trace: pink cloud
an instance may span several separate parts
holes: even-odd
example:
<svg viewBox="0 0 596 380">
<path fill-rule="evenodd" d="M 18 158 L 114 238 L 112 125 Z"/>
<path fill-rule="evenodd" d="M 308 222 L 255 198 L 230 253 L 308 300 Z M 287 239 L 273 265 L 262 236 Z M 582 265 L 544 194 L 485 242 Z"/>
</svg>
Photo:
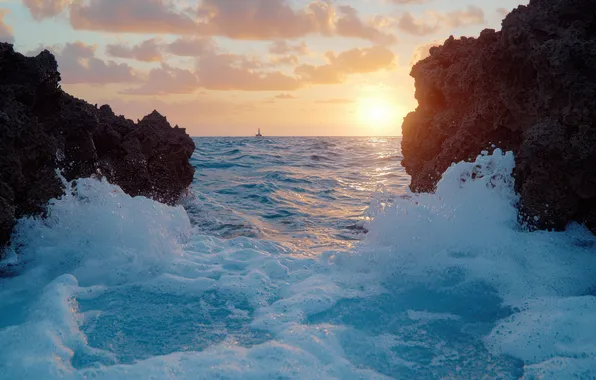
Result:
<svg viewBox="0 0 596 380">
<path fill-rule="evenodd" d="M 108 44 L 106 47 L 106 53 L 111 56 L 119 58 L 132 59 L 147 62 L 158 62 L 163 60 L 161 50 L 160 41 L 156 39 L 151 39 L 144 41 L 138 45 L 131 47 L 125 45 L 115 44 Z"/>
<path fill-rule="evenodd" d="M 195 92 L 200 86 L 196 73 L 190 70 L 188 70 L 172 67 L 162 62 L 161 67 L 153 69 L 149 72 L 148 76 L 145 80 L 139 87 L 128 89 L 122 92 L 123 94 L 140 95 L 180 94 L 187 94 Z"/>
<path fill-rule="evenodd" d="M 368 40 L 377 43 L 389 43 L 395 41 L 395 36 L 380 29 L 372 22 L 363 22 L 354 8 L 344 7 L 335 8 L 328 0 L 314 0 L 302 8 L 293 8 L 288 0 L 202 0 L 191 13 L 192 7 L 180 8 L 165 0 L 89 0 L 85 2 L 75 2 L 70 7 L 70 23 L 76 29 L 112 32 L 145 33 L 160 33 L 203 36 L 219 36 L 243 40 L 265 40 L 298 38 L 312 34 L 327 35 L 335 35 Z"/>
<path fill-rule="evenodd" d="M 170 43 L 167 43 L 157 38 L 148 39 L 136 45 L 132 46 L 121 44 L 110 44 L 106 46 L 106 53 L 113 57 L 128 59 L 133 59 L 145 62 L 159 62 L 164 60 L 163 55 L 166 53 L 178 56 L 193 57 L 198 57 L 208 52 L 216 50 L 216 43 L 210 38 L 181 37 Z"/>
<path fill-rule="evenodd" d="M 4 42 L 13 43 L 14 41 L 14 35 L 13 37 L 12 27 L 8 25 L 5 23 L 4 18 L 9 11 L 6 9 L 0 9 L 0 42 Z"/>
<path fill-rule="evenodd" d="M 216 46 L 215 42 L 209 37 L 204 38 L 196 37 L 182 37 L 184 38 L 179 38 L 166 46 L 166 51 L 177 56 L 181 56 L 196 57 L 215 50 Z"/>
<path fill-rule="evenodd" d="M 371 23 L 364 23 L 360 18 L 356 9 L 350 6 L 341 6 L 337 8 L 340 15 L 341 15 L 337 20 L 336 26 L 337 34 L 346 37 L 363 38 L 379 44 L 390 44 L 396 42 L 395 36 L 383 32 Z"/>
<path fill-rule="evenodd" d="M 78 84 L 82 83 L 91 84 L 124 83 L 136 82 L 139 78 L 135 74 L 130 66 L 109 61 L 105 61 L 95 57 L 96 47 L 82 42 L 67 43 L 63 48 L 55 52 L 56 56 L 62 76 L 62 83 L 67 84 Z"/>
<path fill-rule="evenodd" d="M 116 32 L 147 33 L 158 33 L 189 34 L 195 31 L 196 25 L 193 17 L 181 12 L 165 0 L 91 0 L 85 3 L 77 2 L 72 4 L 70 10 L 70 22 L 74 29 Z"/>
<path fill-rule="evenodd" d="M 70 4 L 71 0 L 23 0 L 24 5 L 28 8 L 30 12 L 34 19 L 39 20 L 47 18 L 53 17 L 59 14 Z"/>
<path fill-rule="evenodd" d="M 305 42 L 302 42 L 298 44 L 293 45 L 284 40 L 277 40 L 272 43 L 269 48 L 269 53 L 277 55 L 284 55 L 292 53 L 292 54 L 305 55 L 309 53 L 308 48 Z"/>
</svg>

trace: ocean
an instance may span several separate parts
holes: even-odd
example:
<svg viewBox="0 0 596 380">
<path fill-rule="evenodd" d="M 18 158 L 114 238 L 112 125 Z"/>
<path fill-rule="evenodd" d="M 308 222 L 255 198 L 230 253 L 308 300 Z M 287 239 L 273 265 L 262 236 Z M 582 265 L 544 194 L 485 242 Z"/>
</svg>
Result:
<svg viewBox="0 0 596 380">
<path fill-rule="evenodd" d="M 480 155 L 475 162 L 454 164 L 445 173 L 434 194 L 414 194 L 408 191 L 409 178 L 401 166 L 400 138 L 197 138 L 192 163 L 196 168 L 195 181 L 179 206 L 172 207 L 141 197 L 132 198 L 113 185 L 97 179 L 82 179 L 66 184 L 72 190 L 50 204 L 47 217 L 20 219 L 12 239 L 18 253 L 4 262 L 0 282 L 0 379 L 520 379 L 596 379 L 596 238 L 580 225 L 571 225 L 566 232 L 529 232 L 517 223 L 512 154 L 500 151 Z"/>
</svg>

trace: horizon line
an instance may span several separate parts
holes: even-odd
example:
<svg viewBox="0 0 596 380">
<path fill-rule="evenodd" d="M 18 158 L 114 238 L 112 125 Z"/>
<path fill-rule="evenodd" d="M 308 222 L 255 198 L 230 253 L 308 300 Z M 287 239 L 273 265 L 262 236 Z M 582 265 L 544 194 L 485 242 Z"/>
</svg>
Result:
<svg viewBox="0 0 596 380">
<path fill-rule="evenodd" d="M 261 136 L 264 138 L 268 138 L 291 137 L 315 138 L 326 137 L 337 137 L 344 138 L 348 137 L 353 138 L 362 138 L 381 137 L 386 138 L 391 137 L 404 137 L 401 135 L 268 135 L 266 136 Z M 243 138 L 256 137 L 255 135 L 197 135 L 189 137 L 194 138 L 239 138 Z"/>
</svg>

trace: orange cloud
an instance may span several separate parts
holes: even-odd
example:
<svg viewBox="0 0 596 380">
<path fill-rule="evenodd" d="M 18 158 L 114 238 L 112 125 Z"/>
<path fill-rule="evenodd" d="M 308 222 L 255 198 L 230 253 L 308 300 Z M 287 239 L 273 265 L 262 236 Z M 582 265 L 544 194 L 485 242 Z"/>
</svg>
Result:
<svg viewBox="0 0 596 380">
<path fill-rule="evenodd" d="M 296 67 L 293 72 L 285 72 L 274 69 L 279 62 L 261 61 L 259 58 L 234 54 L 223 54 L 210 51 L 197 58 L 193 69 L 178 68 L 162 62 L 160 66 L 147 72 L 136 71 L 126 64 L 103 60 L 96 57 L 96 46 L 77 42 L 68 44 L 61 48 L 53 48 L 66 84 L 81 84 L 138 83 L 137 87 L 130 87 L 120 93 L 130 95 L 190 94 L 202 89 L 225 91 L 293 91 L 310 85 L 343 83 L 350 75 L 369 73 L 394 67 L 396 56 L 385 47 L 377 46 L 361 49 L 354 49 L 339 53 L 327 52 L 325 56 L 327 63 L 319 66 L 309 65 L 301 65 Z M 134 47 L 118 51 L 121 47 L 110 46 L 107 51 L 115 56 L 128 57 L 150 61 L 157 60 L 153 48 L 159 42 L 148 40 Z M 150 46 L 147 52 L 139 50 L 144 46 Z"/>
<path fill-rule="evenodd" d="M 201 86 L 207 89 L 216 90 L 270 91 L 291 91 L 300 88 L 303 84 L 299 78 L 293 77 L 278 71 L 263 71 L 257 70 L 262 65 L 257 61 L 248 61 L 241 56 L 230 54 L 213 54 L 201 58 L 198 63 L 198 67 Z"/>
<path fill-rule="evenodd" d="M 337 105 L 344 104 L 349 104 L 354 103 L 354 100 L 349 99 L 345 98 L 336 98 L 332 99 L 328 99 L 320 100 L 315 101 L 315 103 L 324 104 L 339 104 Z"/>
<path fill-rule="evenodd" d="M 421 36 L 433 34 L 445 28 L 453 28 L 470 25 L 484 24 L 485 20 L 483 10 L 479 7 L 470 5 L 464 10 L 460 10 L 444 13 L 432 12 L 428 12 L 422 17 L 416 18 L 409 12 L 402 14 L 397 21 L 396 26 L 401 30 L 410 34 Z"/>
<path fill-rule="evenodd" d="M 296 68 L 295 72 L 312 84 L 333 84 L 345 82 L 348 75 L 369 73 L 385 69 L 393 68 L 396 58 L 392 51 L 382 46 L 373 46 L 375 47 L 360 49 L 353 49 L 343 52 L 338 55 L 332 52 L 326 53 L 328 64 L 317 66 L 304 64 Z"/>
<path fill-rule="evenodd" d="M 282 66 L 283 65 L 296 66 L 299 64 L 299 60 L 297 56 L 295 55 L 286 55 L 282 56 L 274 56 L 271 60 L 272 65 L 278 65 Z"/>
<path fill-rule="evenodd" d="M 288 93 L 283 93 L 276 96 L 274 97 L 277 99 L 283 100 L 296 99 L 296 97 Z"/>
<path fill-rule="evenodd" d="M 4 20 L 5 15 L 9 12 L 7 9 L 0 9 L 0 42 L 6 42 L 13 43 L 14 41 L 14 37 L 12 31 L 12 27 L 6 24 Z"/>
</svg>

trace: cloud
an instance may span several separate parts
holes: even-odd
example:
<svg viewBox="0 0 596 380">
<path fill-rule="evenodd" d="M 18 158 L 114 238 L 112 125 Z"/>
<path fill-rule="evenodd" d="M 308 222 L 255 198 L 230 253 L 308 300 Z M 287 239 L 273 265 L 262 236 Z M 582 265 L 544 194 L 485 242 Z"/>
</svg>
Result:
<svg viewBox="0 0 596 380">
<path fill-rule="evenodd" d="M 292 91 L 302 87 L 303 83 L 297 78 L 278 71 L 265 71 L 259 70 L 262 66 L 261 62 L 248 60 L 241 56 L 230 54 L 212 54 L 201 58 L 198 63 L 199 77 L 201 86 L 207 89 L 214 90 L 270 91 Z"/>
<path fill-rule="evenodd" d="M 317 0 L 309 3 L 302 9 L 294 10 L 287 0 L 245 0 L 241 1 L 227 0 L 204 0 L 199 7 L 199 15 L 203 21 L 198 25 L 209 35 L 218 35 L 237 39 L 260 40 L 297 38 L 311 34 L 334 35 L 364 39 L 378 43 L 395 42 L 395 37 L 389 34 L 384 33 L 371 24 L 363 22 L 354 8 L 346 6 L 341 6 L 336 9 L 331 3 L 323 0 Z"/>
<path fill-rule="evenodd" d="M 431 24 L 427 22 L 416 20 L 412 14 L 407 12 L 398 19 L 397 27 L 401 30 L 414 35 L 424 36 L 438 32 L 442 28 L 438 20 L 436 20 Z"/>
<path fill-rule="evenodd" d="M 165 94 L 183 94 L 192 93 L 201 88 L 210 90 L 229 91 L 233 90 L 246 91 L 293 91 L 305 85 L 300 78 L 288 75 L 279 71 L 270 70 L 270 65 L 261 61 L 256 58 L 233 54 L 226 54 L 208 53 L 196 61 L 196 69 L 191 70 L 175 68 L 162 63 L 161 67 L 150 71 L 146 81 L 138 87 L 127 89 L 124 93 L 134 95 Z"/>
<path fill-rule="evenodd" d="M 70 12 L 70 21 L 73 29 L 114 32 L 190 34 L 194 32 L 196 27 L 194 19 L 181 11 L 165 0 L 90 0 L 86 2 L 76 2 L 71 5 Z"/>
<path fill-rule="evenodd" d="M 291 44 L 284 40 L 277 40 L 272 43 L 269 47 L 269 53 L 277 55 L 285 55 L 291 53 L 301 55 L 306 55 L 309 51 L 305 41 L 295 45 L 291 45 Z"/>
<path fill-rule="evenodd" d="M 482 24 L 485 22 L 484 13 L 480 7 L 470 5 L 466 9 L 443 13 L 431 12 L 427 12 L 423 17 L 415 18 L 411 13 L 407 12 L 401 15 L 397 21 L 397 27 L 403 31 L 414 35 L 423 36 L 433 34 L 445 28 L 455 28 L 470 25 Z"/>
<path fill-rule="evenodd" d="M 270 61 L 273 66 L 281 66 L 285 65 L 296 66 L 299 64 L 299 60 L 297 56 L 295 55 L 285 55 L 283 56 L 274 56 Z"/>
<path fill-rule="evenodd" d="M 324 65 L 316 66 L 308 64 L 304 64 L 296 68 L 295 73 L 300 76 L 312 84 L 335 84 L 344 82 L 349 75 L 370 73 L 384 69 L 388 69 L 393 67 L 396 61 L 396 57 L 392 51 L 382 46 L 374 46 L 370 48 L 358 49 L 353 49 L 343 52 L 338 55 L 332 52 L 325 53 L 328 63 Z"/>
<path fill-rule="evenodd" d="M 275 99 L 286 100 L 292 99 L 296 99 L 296 97 L 288 93 L 283 93 L 276 96 L 275 95 Z"/>
<path fill-rule="evenodd" d="M 183 37 L 177 39 L 173 42 L 166 46 L 166 51 L 174 55 L 181 56 L 192 57 L 196 57 L 215 50 L 216 46 L 215 42 L 209 37 L 204 38 L 194 37 Z"/>
<path fill-rule="evenodd" d="M 110 44 L 106 46 L 106 53 L 113 57 L 128 59 L 133 59 L 145 62 L 158 62 L 163 61 L 163 54 L 167 53 L 178 56 L 193 57 L 198 57 L 206 53 L 216 49 L 216 45 L 211 38 L 192 38 L 185 37 L 177 39 L 171 43 L 167 43 L 157 38 L 149 39 L 144 41 L 137 45 L 131 46 L 119 44 Z"/>
<path fill-rule="evenodd" d="M 136 95 L 153 95 L 176 94 L 187 94 L 195 92 L 200 86 L 196 73 L 190 70 L 183 69 L 172 67 L 162 62 L 161 67 L 151 70 L 142 85 L 138 87 L 128 89 L 122 92 L 123 94 Z"/>
<path fill-rule="evenodd" d="M 245 0 L 241 1 L 227 0 L 203 0 L 198 7 L 198 14 L 200 19 L 199 28 L 205 35 L 218 35 L 235 39 L 254 40 L 283 39 L 300 37 L 323 30 L 330 20 L 333 14 L 332 8 L 329 4 L 317 1 L 307 5 L 305 9 L 295 10 L 284 0 Z"/>
<path fill-rule="evenodd" d="M 150 39 L 145 41 L 144 41 L 138 45 L 131 47 L 125 45 L 115 44 L 108 44 L 106 47 L 106 53 L 111 56 L 119 58 L 134 59 L 145 62 L 158 62 L 163 60 L 160 43 L 158 39 Z"/>
<path fill-rule="evenodd" d="M 322 104 L 349 104 L 354 103 L 354 100 L 345 98 L 335 98 L 331 99 L 327 99 L 319 100 L 315 101 L 315 103 Z"/>
<path fill-rule="evenodd" d="M 81 0 L 70 5 L 70 22 L 74 29 L 112 32 L 156 33 L 203 36 L 219 36 L 242 40 L 278 40 L 298 38 L 313 34 L 329 36 L 336 35 L 367 40 L 377 43 L 390 43 L 395 41 L 394 35 L 384 32 L 372 22 L 363 22 L 354 8 L 345 6 L 336 8 L 327 0 L 313 0 L 302 8 L 294 9 L 288 0 L 202 0 L 191 13 L 192 7 L 179 8 L 166 0 Z"/>
<path fill-rule="evenodd" d="M 416 47 L 410 61 L 411 67 L 419 61 L 424 59 L 431 55 L 429 50 L 433 47 L 439 46 L 443 44 L 443 41 L 437 40 L 420 45 Z"/>
<path fill-rule="evenodd" d="M 136 77 L 143 79 L 143 83 L 136 87 L 127 89 L 122 93 L 132 95 L 189 94 L 201 89 L 224 91 L 293 91 L 310 85 L 343 83 L 350 75 L 368 73 L 393 67 L 396 59 L 395 55 L 385 47 L 375 46 L 370 48 L 349 50 L 338 54 L 331 52 L 325 54 L 328 63 L 319 66 L 307 65 L 298 66 L 291 72 L 286 72 L 275 69 L 279 62 L 273 63 L 254 57 L 225 53 L 208 52 L 196 59 L 194 69 L 183 69 L 170 66 L 162 62 L 161 67 L 153 69 L 146 75 L 142 76 L 137 73 Z M 288 93 L 276 99 L 289 99 Z"/>
<path fill-rule="evenodd" d="M 10 10 L 4 9 L 0 9 L 0 42 L 3 42 L 14 43 L 14 38 L 12 30 L 12 27 L 6 24 L 4 20 L 4 18 L 9 11 Z"/>
<path fill-rule="evenodd" d="M 351 37 L 362 38 L 380 44 L 391 44 L 396 42 L 396 37 L 390 34 L 384 33 L 379 29 L 371 24 L 365 24 L 359 17 L 356 9 L 350 6 L 338 6 L 338 12 L 341 16 L 336 20 L 336 28 L 337 34 L 346 37 Z"/>
<path fill-rule="evenodd" d="M 79 84 L 83 83 L 90 84 L 125 83 L 135 82 L 138 80 L 131 67 L 125 64 L 119 64 L 112 61 L 104 61 L 95 57 L 96 47 L 82 42 L 67 43 L 63 48 L 58 50 L 55 55 L 58 62 L 63 84 Z"/>
<path fill-rule="evenodd" d="M 55 16 L 59 14 L 70 4 L 71 0 L 23 0 L 24 5 L 28 8 L 30 12 L 34 19 L 38 20 L 42 20 L 46 18 L 50 18 Z"/>
</svg>

